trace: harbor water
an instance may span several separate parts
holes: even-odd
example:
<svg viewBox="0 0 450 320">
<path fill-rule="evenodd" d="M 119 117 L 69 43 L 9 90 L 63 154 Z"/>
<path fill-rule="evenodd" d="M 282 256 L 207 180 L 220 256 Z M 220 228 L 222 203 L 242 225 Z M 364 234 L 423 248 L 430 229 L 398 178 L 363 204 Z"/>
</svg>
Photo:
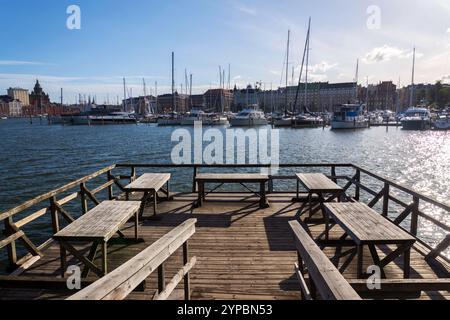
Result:
<svg viewBox="0 0 450 320">
<path fill-rule="evenodd" d="M 0 213 L 38 195 L 56 188 L 108 165 L 116 163 L 171 163 L 170 155 L 175 144 L 170 138 L 175 127 L 158 127 L 153 125 L 74 126 L 49 125 L 38 120 L 31 125 L 27 119 L 9 119 L 0 123 Z M 362 166 L 377 174 L 445 203 L 450 203 L 450 132 L 426 131 L 404 131 L 399 128 L 374 127 L 369 129 L 344 131 L 332 131 L 328 129 L 279 129 L 280 143 L 280 163 L 351 163 Z M 179 171 L 172 176 L 171 189 L 175 191 L 187 191 L 192 185 L 192 171 Z M 419 236 L 431 244 L 435 243 L 444 236 L 444 232 L 420 219 Z M 450 226 L 450 217 L 441 210 L 433 207 L 420 208 L 439 220 Z M 38 223 L 29 231 L 38 244 L 46 240 L 49 235 L 40 234 Z M 0 252 L 0 260 L 5 260 L 4 252 Z M 373 188 L 379 190 L 378 185 L 374 182 Z"/>
</svg>

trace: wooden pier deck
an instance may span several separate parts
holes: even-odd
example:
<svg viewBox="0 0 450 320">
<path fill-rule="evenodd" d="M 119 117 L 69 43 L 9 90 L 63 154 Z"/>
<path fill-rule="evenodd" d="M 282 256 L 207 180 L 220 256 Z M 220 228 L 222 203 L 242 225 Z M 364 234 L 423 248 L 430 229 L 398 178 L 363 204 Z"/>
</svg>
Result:
<svg viewBox="0 0 450 320">
<path fill-rule="evenodd" d="M 162 202 L 158 205 L 158 218 L 152 218 L 153 210 L 151 206 L 145 209 L 144 220 L 140 222 L 140 235 L 142 242 L 115 240 L 109 246 L 109 265 L 112 270 L 126 262 L 168 232 L 190 218 L 197 218 L 196 232 L 189 242 L 189 255 L 197 257 L 197 263 L 190 274 L 191 280 L 192 299 L 271 299 L 300 299 L 300 288 L 294 272 L 294 264 L 297 260 L 292 234 L 288 222 L 294 219 L 301 204 L 292 202 L 293 194 L 268 194 L 270 208 L 259 209 L 259 199 L 251 194 L 216 193 L 208 196 L 208 201 L 200 208 L 194 208 L 193 204 L 197 197 L 196 192 L 187 194 L 175 194 L 173 200 Z M 21 279 L 54 278 L 60 277 L 59 244 L 53 243 L 43 251 L 44 255 L 21 275 Z M 64 299 L 75 293 L 63 288 L 66 284 L 62 282 L 51 288 L 38 287 L 34 288 L 0 288 L 0 299 Z M 411 278 L 434 279 L 440 277 L 449 277 L 450 267 L 444 263 L 440 269 L 424 260 L 424 256 L 429 250 L 416 243 L 411 254 Z M 147 281 L 146 290 L 133 292 L 127 299 L 152 299 L 157 287 L 157 275 L 153 274 Z M 182 253 L 179 249 L 166 263 L 166 278 L 170 279 L 182 265 Z M 402 258 L 385 268 L 387 279 L 397 279 L 403 277 Z M 450 299 L 450 292 L 423 293 L 420 299 Z M 356 279 L 356 264 L 354 260 L 343 274 L 348 279 Z M 324 224 L 309 225 L 312 235 L 317 236 L 324 231 Z M 125 227 L 124 234 L 132 239 L 134 235 L 134 225 L 131 221 Z M 338 227 L 331 230 L 330 239 L 338 239 L 343 233 Z M 169 299 L 182 299 L 182 283 Z M 327 248 L 323 251 L 331 258 L 336 254 L 336 248 Z M 365 252 L 365 269 L 371 260 L 369 252 Z M 69 265 L 78 263 L 72 256 L 68 256 Z M 86 243 L 85 249 L 87 254 L 89 247 Z"/>
</svg>

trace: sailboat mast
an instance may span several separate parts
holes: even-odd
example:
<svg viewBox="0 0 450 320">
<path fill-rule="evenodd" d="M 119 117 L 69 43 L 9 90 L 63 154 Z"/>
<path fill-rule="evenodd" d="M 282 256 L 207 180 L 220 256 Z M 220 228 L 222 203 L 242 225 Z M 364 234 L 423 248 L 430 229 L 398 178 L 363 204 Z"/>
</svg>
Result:
<svg viewBox="0 0 450 320">
<path fill-rule="evenodd" d="M 305 92 L 304 103 L 304 107 L 307 108 L 307 102 L 308 96 L 307 98 L 308 84 L 308 74 L 309 60 L 310 42 L 310 26 L 308 29 L 307 40 L 306 59 L 305 79 Z"/>
<path fill-rule="evenodd" d="M 172 52 L 172 100 L 173 112 L 176 112 L 176 106 L 175 89 L 175 83 L 174 66 L 174 52 Z"/>
<path fill-rule="evenodd" d="M 410 106 L 413 106 L 414 93 L 415 87 L 415 83 L 414 85 L 415 79 L 415 61 L 416 49 L 414 46 L 413 53 L 413 59 L 412 76 L 411 88 L 410 97 Z"/>
<path fill-rule="evenodd" d="M 126 81 L 124 76 L 123 81 L 123 90 L 124 94 L 123 111 L 126 112 L 127 112 L 127 100 L 126 102 L 127 97 L 126 92 Z"/>
<path fill-rule="evenodd" d="M 285 115 L 287 114 L 288 102 L 288 87 L 289 69 L 289 60 L 290 42 L 290 30 L 288 30 L 287 50 L 286 55 L 286 71 L 285 90 Z"/>
<path fill-rule="evenodd" d="M 294 114 L 295 114 L 298 101 L 300 88 L 302 75 L 303 75 L 303 70 L 305 62 L 307 46 L 308 46 L 310 29 L 311 23 L 311 18 L 309 18 L 309 22 L 308 27 L 307 37 L 305 41 L 305 43 L 302 61 L 299 78 L 297 87 L 296 94 L 294 102 L 293 110 Z"/>
<path fill-rule="evenodd" d="M 359 59 L 358 57 L 357 62 L 355 78 L 355 101 L 358 101 L 358 86 L 359 70 Z"/>
</svg>

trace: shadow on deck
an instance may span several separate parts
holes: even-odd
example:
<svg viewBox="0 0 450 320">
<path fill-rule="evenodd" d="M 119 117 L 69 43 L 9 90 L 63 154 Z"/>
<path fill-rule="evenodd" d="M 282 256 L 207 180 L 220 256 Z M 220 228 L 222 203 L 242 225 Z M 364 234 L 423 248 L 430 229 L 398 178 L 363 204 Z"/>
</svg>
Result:
<svg viewBox="0 0 450 320">
<path fill-rule="evenodd" d="M 197 194 L 177 194 L 172 201 L 161 202 L 158 208 L 159 214 L 156 218 L 151 216 L 153 208 L 147 208 L 143 219 L 140 224 L 140 236 L 143 241 L 137 242 L 114 239 L 108 247 L 110 270 L 114 269 L 133 257 L 172 229 L 188 219 L 197 218 L 197 231 L 189 243 L 190 256 L 197 256 L 197 263 L 191 274 L 192 299 L 300 299 L 300 289 L 294 273 L 294 263 L 298 260 L 288 222 L 294 219 L 301 204 L 291 202 L 294 194 L 269 194 L 270 208 L 262 210 L 258 208 L 258 199 L 247 194 L 215 194 L 208 196 L 208 200 L 202 208 L 193 209 L 193 203 L 196 199 Z M 59 277 L 61 273 L 59 255 L 59 246 L 54 242 L 44 252 L 44 256 L 30 267 L 22 276 L 27 277 Z M 60 288 L 48 289 L 39 288 L 31 289 L 21 289 L 0 289 L 0 299 L 63 299 L 74 293 Z M 416 245 L 411 256 L 412 278 L 435 278 L 448 275 L 428 264 L 420 251 L 424 249 Z M 132 293 L 128 299 L 152 299 L 157 287 L 156 273 L 147 280 L 146 290 Z M 170 279 L 177 271 L 182 264 L 182 252 L 178 252 L 166 262 L 166 278 Z M 387 278 L 401 278 L 403 273 L 402 268 L 402 258 L 385 268 Z M 449 298 L 449 292 L 443 293 L 423 293 L 422 299 L 442 299 Z M 355 261 L 351 261 L 343 274 L 348 279 L 356 278 Z M 309 225 L 312 235 L 317 236 L 325 230 L 323 224 Z M 326 248 L 324 252 L 332 259 L 343 248 Z M 132 237 L 134 231 L 133 223 L 125 225 L 124 235 Z M 338 227 L 331 232 L 331 239 L 337 239 L 344 233 Z M 181 285 L 170 298 L 175 299 L 180 298 Z M 365 269 L 371 261 L 369 252 L 365 252 Z M 345 259 L 335 259 L 337 266 L 341 267 L 345 263 Z M 69 265 L 79 263 L 70 255 L 68 261 Z M 87 255 L 89 248 L 87 243 L 84 249 Z M 380 248 L 380 255 L 384 254 Z"/>
</svg>

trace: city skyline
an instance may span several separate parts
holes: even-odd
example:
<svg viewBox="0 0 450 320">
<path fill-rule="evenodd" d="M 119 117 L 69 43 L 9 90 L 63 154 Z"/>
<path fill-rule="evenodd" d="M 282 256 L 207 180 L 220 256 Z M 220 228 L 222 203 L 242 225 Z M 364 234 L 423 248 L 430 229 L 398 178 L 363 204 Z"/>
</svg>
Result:
<svg viewBox="0 0 450 320">
<path fill-rule="evenodd" d="M 310 5 L 302 1 L 281 1 L 275 5 L 267 1 L 242 1 L 232 0 L 216 2 L 201 0 L 193 2 L 132 1 L 128 6 L 118 1 L 101 1 L 103 6 L 79 0 L 76 4 L 81 8 L 81 30 L 70 30 L 66 27 L 68 1 L 35 3 L 23 0 L 3 4 L 7 16 L 0 22 L 2 37 L 7 44 L 0 55 L 0 91 L 5 92 L 8 87 L 22 87 L 31 90 L 37 78 L 53 100 L 59 102 L 60 88 L 64 88 L 66 103 L 74 103 L 78 94 L 97 96 L 98 102 L 103 102 L 109 96 L 110 102 L 123 97 L 122 77 L 127 78 L 128 87 L 136 95 L 143 95 L 142 78 L 146 79 L 148 94 L 157 80 L 160 94 L 170 91 L 171 50 L 176 53 L 176 88 L 180 92 L 180 84 L 184 83 L 185 71 L 193 74 L 193 93 L 201 93 L 219 84 L 219 65 L 226 69 L 231 65 L 231 86 L 243 87 L 261 81 L 274 88 L 285 85 L 282 74 L 288 28 L 292 33 L 291 67 L 295 68 L 295 84 L 298 80 L 298 73 L 306 32 L 308 16 L 312 17 L 311 54 L 309 73 L 309 81 L 354 82 L 356 61 L 359 57 L 359 83 L 364 85 L 368 76 L 370 84 L 390 80 L 403 86 L 411 83 L 412 47 L 417 46 L 416 83 L 433 83 L 438 80 L 449 83 L 450 77 L 450 24 L 447 19 L 450 12 L 450 6 L 443 0 L 405 2 L 369 1 L 355 4 L 350 1 L 343 1 L 337 4 L 322 0 Z M 379 25 L 371 28 L 368 24 L 377 12 L 373 9 L 379 9 Z M 416 23 L 427 16 L 433 17 L 427 25 Z M 26 25 L 14 25 L 18 18 L 31 22 Z"/>
</svg>

